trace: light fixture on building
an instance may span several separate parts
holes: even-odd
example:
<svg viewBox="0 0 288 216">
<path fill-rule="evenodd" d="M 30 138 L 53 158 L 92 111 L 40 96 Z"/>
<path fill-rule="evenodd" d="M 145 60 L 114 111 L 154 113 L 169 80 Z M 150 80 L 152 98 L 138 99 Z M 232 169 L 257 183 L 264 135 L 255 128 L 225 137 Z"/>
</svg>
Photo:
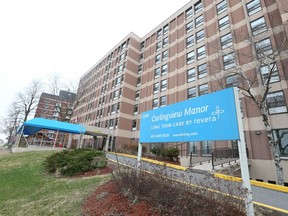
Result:
<svg viewBox="0 0 288 216">
<path fill-rule="evenodd" d="M 256 136 L 257 135 L 260 135 L 261 133 L 261 131 L 255 131 Z"/>
</svg>

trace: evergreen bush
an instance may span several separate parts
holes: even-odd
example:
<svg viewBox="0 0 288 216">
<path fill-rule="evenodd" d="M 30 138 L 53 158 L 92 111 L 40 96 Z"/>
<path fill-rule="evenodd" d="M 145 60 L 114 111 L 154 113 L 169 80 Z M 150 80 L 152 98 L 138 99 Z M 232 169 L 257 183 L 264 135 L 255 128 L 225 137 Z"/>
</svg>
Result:
<svg viewBox="0 0 288 216">
<path fill-rule="evenodd" d="M 67 150 L 57 153 L 51 155 L 51 156 L 47 157 L 44 163 L 45 170 L 49 173 L 59 173 L 65 176 L 72 176 L 78 173 L 87 171 L 99 168 L 104 168 L 107 164 L 107 160 L 104 152 L 96 150 L 90 149 L 74 149 L 72 150 Z"/>
</svg>

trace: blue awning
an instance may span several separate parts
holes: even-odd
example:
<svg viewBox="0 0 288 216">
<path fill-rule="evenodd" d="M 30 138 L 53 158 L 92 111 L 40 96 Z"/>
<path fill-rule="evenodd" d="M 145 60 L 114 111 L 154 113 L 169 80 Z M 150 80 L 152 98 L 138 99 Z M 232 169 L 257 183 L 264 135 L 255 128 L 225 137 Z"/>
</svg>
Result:
<svg viewBox="0 0 288 216">
<path fill-rule="evenodd" d="M 52 120 L 41 118 L 34 118 L 34 119 L 27 121 L 22 124 L 20 128 L 18 128 L 17 133 L 21 132 L 23 129 L 23 134 L 26 135 L 30 135 L 34 134 L 43 129 L 58 131 L 69 133 L 78 134 L 85 134 L 86 130 L 84 126 L 76 124 L 69 123 Z"/>
</svg>

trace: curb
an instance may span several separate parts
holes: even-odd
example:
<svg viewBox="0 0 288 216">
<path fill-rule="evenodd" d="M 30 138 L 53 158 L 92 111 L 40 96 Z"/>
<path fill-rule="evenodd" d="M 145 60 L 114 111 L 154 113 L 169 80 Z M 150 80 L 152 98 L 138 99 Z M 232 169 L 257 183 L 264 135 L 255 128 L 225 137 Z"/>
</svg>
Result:
<svg viewBox="0 0 288 216">
<path fill-rule="evenodd" d="M 187 169 L 187 168 L 182 166 L 170 164 L 169 163 L 161 162 L 159 161 L 146 158 L 143 158 L 142 156 L 141 160 L 151 163 L 159 165 L 165 166 L 179 170 L 186 171 Z M 109 152 L 109 153 L 117 155 L 120 155 L 128 157 L 137 159 L 137 156 L 126 154 L 121 153 Z"/>
<path fill-rule="evenodd" d="M 264 182 L 260 182 L 255 180 L 250 180 L 251 185 L 252 185 L 265 188 L 282 192 L 287 193 L 288 193 L 288 187 L 283 186 L 279 185 L 276 185 Z M 214 177 L 217 178 L 225 179 L 226 180 L 238 182 L 242 182 L 242 178 L 230 176 L 217 173 L 214 173 Z"/>
<path fill-rule="evenodd" d="M 276 185 L 264 182 L 260 182 L 255 180 L 250 180 L 251 185 L 265 188 L 282 192 L 287 193 L 288 193 L 288 187 L 283 186 L 279 185 Z M 142 157 L 142 160 L 147 162 L 159 165 L 165 166 L 179 170 L 186 171 L 189 169 L 187 168 L 182 166 L 176 165 L 171 164 L 154 160 Z M 242 178 L 231 176 L 220 174 L 215 172 L 213 176 L 216 178 L 219 178 L 231 181 L 240 182 L 242 182 Z M 137 159 L 137 156 L 133 155 L 126 154 L 122 153 L 108 152 L 112 154 L 120 155 L 128 157 Z"/>
</svg>

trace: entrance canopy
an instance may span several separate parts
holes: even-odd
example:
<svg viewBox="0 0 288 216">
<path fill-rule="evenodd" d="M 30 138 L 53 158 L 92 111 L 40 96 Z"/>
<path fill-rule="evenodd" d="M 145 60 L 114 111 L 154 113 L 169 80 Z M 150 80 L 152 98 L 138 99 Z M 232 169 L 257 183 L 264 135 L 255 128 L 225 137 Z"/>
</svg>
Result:
<svg viewBox="0 0 288 216">
<path fill-rule="evenodd" d="M 69 123 L 52 120 L 41 118 L 34 118 L 34 119 L 24 122 L 18 130 L 17 133 L 20 133 L 23 129 L 23 134 L 26 135 L 31 135 L 36 133 L 43 129 L 58 131 L 67 132 L 65 133 L 81 134 L 85 134 L 86 130 L 84 126 L 82 125 L 73 124 Z"/>
<path fill-rule="evenodd" d="M 34 118 L 34 119 L 27 121 L 22 124 L 20 128 L 18 128 L 17 133 L 20 133 L 23 129 L 23 134 L 26 135 L 32 135 L 38 132 L 43 129 L 58 131 L 75 134 L 83 134 L 95 136 L 108 136 L 112 133 L 109 129 L 92 126 L 75 124 L 53 120 L 46 119 L 42 118 Z"/>
</svg>

